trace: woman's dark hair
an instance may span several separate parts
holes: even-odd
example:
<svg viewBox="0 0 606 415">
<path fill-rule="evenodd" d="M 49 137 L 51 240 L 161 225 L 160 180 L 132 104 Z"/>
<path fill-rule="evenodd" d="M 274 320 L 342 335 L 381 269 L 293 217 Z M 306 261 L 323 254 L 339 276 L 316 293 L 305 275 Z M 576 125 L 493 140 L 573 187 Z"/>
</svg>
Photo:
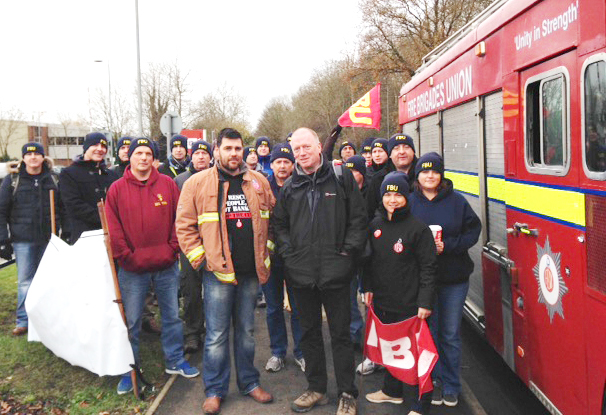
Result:
<svg viewBox="0 0 606 415">
<path fill-rule="evenodd" d="M 444 178 L 443 175 L 440 175 L 441 178 L 437 190 L 439 192 L 448 188 L 448 185 L 444 182 Z M 417 177 L 413 184 L 413 187 L 414 191 L 422 191 L 422 189 L 420 184 L 418 180 L 418 174 Z"/>
</svg>

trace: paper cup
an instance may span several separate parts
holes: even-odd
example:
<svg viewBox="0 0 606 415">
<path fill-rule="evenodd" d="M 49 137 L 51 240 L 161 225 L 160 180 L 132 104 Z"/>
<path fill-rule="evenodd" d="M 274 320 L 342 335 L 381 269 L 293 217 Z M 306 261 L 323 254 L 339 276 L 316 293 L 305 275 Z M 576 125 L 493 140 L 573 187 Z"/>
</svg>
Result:
<svg viewBox="0 0 606 415">
<path fill-rule="evenodd" d="M 439 225 L 429 225 L 429 227 L 432 232 L 434 239 L 441 241 L 442 239 L 442 227 Z"/>
</svg>

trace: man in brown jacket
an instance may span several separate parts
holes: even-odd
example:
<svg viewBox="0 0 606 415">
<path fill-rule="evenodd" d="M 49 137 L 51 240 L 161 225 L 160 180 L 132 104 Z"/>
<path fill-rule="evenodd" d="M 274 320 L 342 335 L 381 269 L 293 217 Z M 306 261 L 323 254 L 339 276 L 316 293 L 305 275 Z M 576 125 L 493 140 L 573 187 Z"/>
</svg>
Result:
<svg viewBox="0 0 606 415">
<path fill-rule="evenodd" d="M 184 185 L 178 204 L 176 225 L 177 235 L 181 249 L 196 270 L 203 269 L 203 278 L 206 333 L 203 361 L 203 375 L 206 397 L 203 407 L 204 414 L 219 414 L 221 402 L 228 393 L 230 370 L 229 341 L 230 321 L 234 321 L 234 350 L 237 372 L 237 383 L 241 393 L 248 395 L 261 404 L 273 401 L 273 396 L 259 386 L 259 372 L 254 366 L 254 312 L 259 283 L 264 284 L 269 276 L 270 260 L 267 246 L 269 227 L 269 214 L 275 203 L 268 181 L 258 172 L 248 170 L 243 160 L 243 142 L 239 132 L 228 127 L 219 133 L 215 155 L 217 165 L 191 177 Z"/>
</svg>

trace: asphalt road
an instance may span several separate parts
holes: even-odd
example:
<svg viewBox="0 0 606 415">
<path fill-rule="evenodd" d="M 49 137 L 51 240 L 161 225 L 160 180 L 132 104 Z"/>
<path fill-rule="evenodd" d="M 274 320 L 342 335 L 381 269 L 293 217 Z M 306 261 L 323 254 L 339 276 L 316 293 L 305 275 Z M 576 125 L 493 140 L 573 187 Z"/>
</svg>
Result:
<svg viewBox="0 0 606 415">
<path fill-rule="evenodd" d="M 464 345 L 462 367 L 464 388 L 457 407 L 432 406 L 431 414 L 438 415 L 547 415 L 548 413 L 539 402 L 505 364 L 500 357 L 465 323 L 462 332 Z M 232 363 L 231 384 L 229 394 L 223 404 L 221 413 L 225 415 L 236 414 L 292 414 L 289 404 L 305 390 L 306 384 L 304 373 L 295 365 L 290 348 L 286 361 L 286 368 L 277 373 L 269 373 L 264 370 L 265 364 L 271 354 L 269 348 L 269 339 L 265 322 L 265 309 L 257 309 L 255 313 L 255 327 L 256 349 L 255 363 L 261 374 L 261 385 L 274 395 L 274 402 L 266 405 L 258 404 L 248 397 L 240 395 L 235 384 L 235 376 Z M 205 396 L 201 378 L 187 379 L 179 377 L 175 382 L 156 411 L 159 415 L 188 414 L 202 414 L 201 409 Z M 357 384 L 361 394 L 358 400 L 358 413 L 378 415 L 408 414 L 408 405 L 374 404 L 364 400 L 364 394 L 378 390 L 382 387 L 383 371 L 371 375 L 362 377 L 357 376 Z M 330 400 L 328 405 L 315 408 L 309 414 L 321 415 L 336 414 L 338 402 L 330 349 L 330 337 L 325 323 L 324 334 L 327 356 L 329 380 L 328 395 Z M 190 356 L 191 363 L 201 367 L 201 352 Z M 357 363 L 361 362 L 362 356 L 358 353 L 356 357 Z"/>
</svg>

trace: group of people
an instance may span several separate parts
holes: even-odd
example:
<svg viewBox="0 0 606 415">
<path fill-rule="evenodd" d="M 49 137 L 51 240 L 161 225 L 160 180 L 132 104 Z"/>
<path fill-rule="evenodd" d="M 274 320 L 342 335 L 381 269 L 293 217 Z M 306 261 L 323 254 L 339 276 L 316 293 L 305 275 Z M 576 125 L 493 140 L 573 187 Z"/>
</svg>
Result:
<svg viewBox="0 0 606 415">
<path fill-rule="evenodd" d="M 23 159 L 0 187 L 0 257 L 9 258 L 15 250 L 19 288 L 15 336 L 27 333 L 27 315 L 23 306 L 28 288 L 51 234 L 49 189 L 55 190 L 56 222 L 63 227 L 62 235 L 72 244 L 86 231 L 101 228 L 96 203 L 105 199 L 112 250 L 116 261 L 131 346 L 138 363 L 139 334 L 150 302 L 150 286 L 160 308 L 162 344 L 167 372 L 193 378 L 201 373 L 184 359 L 185 352 L 199 349 L 204 332 L 202 379 L 205 387 L 204 414 L 218 414 L 228 394 L 230 374 L 230 331 L 233 325 L 233 350 L 239 392 L 264 405 L 273 401 L 273 395 L 260 386 L 260 373 L 255 367 L 254 311 L 260 286 L 267 302 L 266 317 L 272 355 L 264 368 L 271 373 L 285 368 L 288 340 L 283 304 L 286 292 L 292 310 L 290 321 L 295 365 L 304 372 L 309 386 L 291 405 L 293 412 L 306 412 L 327 402 L 327 371 L 322 329 L 322 309 L 326 311 L 339 399 L 337 415 L 357 414 L 354 346 L 363 347 L 363 320 L 358 307 L 358 290 L 384 324 L 415 317 L 428 320 L 440 357 L 433 372 L 434 390 L 419 397 L 417 387 L 404 384 L 386 372 L 382 389 L 366 395 L 368 402 L 400 404 L 410 398 L 411 414 L 428 414 L 431 403 L 455 406 L 461 389 L 459 328 L 473 264 L 466 251 L 477 242 L 482 224 L 463 197 L 454 191 L 452 182 L 444 177 L 444 162 L 436 152 L 417 158 L 412 138 L 404 134 L 365 140 L 360 157 L 353 143 L 344 141 L 338 152 L 343 162 L 331 161 L 334 141 L 323 147 L 317 134 L 309 128 L 296 129 L 286 142 L 272 146 L 268 137 L 260 137 L 253 147 L 245 148 L 240 132 L 227 127 L 220 132 L 213 147 L 202 139 L 193 143 L 189 158 L 185 136 L 171 138 L 169 160 L 159 166 L 157 143 L 146 138 L 122 138 L 118 145 L 119 164 L 110 170 L 104 164 L 108 144 L 103 133 L 87 134 L 82 154 L 57 177 L 40 143 L 27 143 L 23 148 Z M 126 393 L 134 389 L 129 372 L 121 377 L 117 393 Z M 362 376 L 377 369 L 371 361 L 363 361 L 356 369 Z M 185 326 L 179 318 L 179 294 L 183 297 Z M 442 232 L 434 235 L 428 225 L 440 225 Z"/>
</svg>

